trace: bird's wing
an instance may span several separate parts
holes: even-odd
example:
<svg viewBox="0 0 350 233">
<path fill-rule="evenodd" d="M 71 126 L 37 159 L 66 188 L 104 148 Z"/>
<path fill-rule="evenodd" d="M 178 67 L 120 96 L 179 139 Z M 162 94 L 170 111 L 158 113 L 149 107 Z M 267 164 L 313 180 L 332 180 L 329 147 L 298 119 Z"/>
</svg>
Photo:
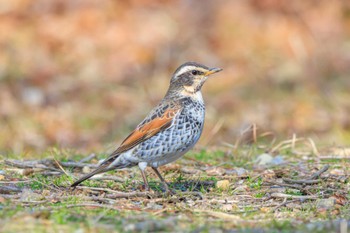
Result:
<svg viewBox="0 0 350 233">
<path fill-rule="evenodd" d="M 140 123 L 137 127 L 121 144 L 118 149 L 117 149 L 103 162 L 108 164 L 114 161 L 114 159 L 122 153 L 127 151 L 133 148 L 137 145 L 171 126 L 173 121 L 178 113 L 181 113 L 182 107 L 178 105 L 165 105 L 163 106 L 158 106 L 155 111 L 152 111 L 141 124 Z"/>
<path fill-rule="evenodd" d="M 105 172 L 114 169 L 108 166 L 122 153 L 127 151 L 131 149 L 140 143 L 148 139 L 171 126 L 174 119 L 175 119 L 176 115 L 180 113 L 183 108 L 177 105 L 163 105 L 161 104 L 145 118 L 145 120 L 140 124 L 137 127 L 122 143 L 98 168 L 90 173 L 84 176 L 72 184 L 71 187 L 75 187 L 76 186 L 85 180 L 97 174 Z"/>
</svg>

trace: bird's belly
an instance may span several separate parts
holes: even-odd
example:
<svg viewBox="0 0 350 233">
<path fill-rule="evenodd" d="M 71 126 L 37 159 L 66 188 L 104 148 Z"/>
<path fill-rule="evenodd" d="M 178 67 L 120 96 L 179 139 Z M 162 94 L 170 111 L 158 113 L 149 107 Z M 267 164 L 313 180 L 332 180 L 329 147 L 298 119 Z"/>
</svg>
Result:
<svg viewBox="0 0 350 233">
<path fill-rule="evenodd" d="M 148 162 L 148 165 L 152 167 L 156 167 L 156 168 L 163 165 L 170 163 L 178 159 L 184 155 L 187 151 L 184 152 L 169 154 L 155 158 Z"/>
<path fill-rule="evenodd" d="M 194 146 L 199 139 L 203 128 L 204 120 L 204 110 L 203 115 L 199 115 L 199 118 L 194 115 L 188 114 L 178 118 L 172 126 L 142 143 L 135 149 L 134 154 L 141 160 L 148 163 L 148 165 L 154 167 L 158 167 L 174 161 L 178 159 Z"/>
</svg>

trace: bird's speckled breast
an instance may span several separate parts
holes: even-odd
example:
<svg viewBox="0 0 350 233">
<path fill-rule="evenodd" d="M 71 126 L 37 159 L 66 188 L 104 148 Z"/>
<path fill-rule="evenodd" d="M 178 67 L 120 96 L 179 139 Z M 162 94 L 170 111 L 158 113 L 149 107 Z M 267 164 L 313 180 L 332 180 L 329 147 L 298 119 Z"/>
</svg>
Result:
<svg viewBox="0 0 350 233">
<path fill-rule="evenodd" d="M 132 153 L 141 160 L 147 162 L 149 166 L 156 167 L 169 163 L 179 158 L 194 146 L 199 139 L 203 130 L 205 114 L 205 106 L 202 100 L 195 100 L 189 97 L 181 99 L 184 108 L 176 117 L 170 127 L 138 145 Z"/>
</svg>

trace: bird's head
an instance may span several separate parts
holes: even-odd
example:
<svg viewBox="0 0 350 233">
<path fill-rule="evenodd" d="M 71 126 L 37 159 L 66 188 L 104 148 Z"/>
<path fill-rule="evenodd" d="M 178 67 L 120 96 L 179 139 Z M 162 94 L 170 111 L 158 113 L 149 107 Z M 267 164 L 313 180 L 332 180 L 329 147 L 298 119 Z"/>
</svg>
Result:
<svg viewBox="0 0 350 233">
<path fill-rule="evenodd" d="M 189 95 L 194 94 L 199 91 L 200 91 L 202 86 L 209 76 L 222 70 L 221 68 L 209 68 L 206 66 L 193 62 L 187 62 L 182 65 L 178 68 L 176 70 L 172 76 L 168 93 L 183 93 Z"/>
</svg>

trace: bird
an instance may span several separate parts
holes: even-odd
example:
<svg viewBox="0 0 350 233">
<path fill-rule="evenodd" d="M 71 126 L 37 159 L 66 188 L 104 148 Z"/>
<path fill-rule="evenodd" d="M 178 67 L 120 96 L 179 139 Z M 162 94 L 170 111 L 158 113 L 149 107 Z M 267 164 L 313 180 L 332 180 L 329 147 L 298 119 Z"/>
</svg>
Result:
<svg viewBox="0 0 350 233">
<path fill-rule="evenodd" d="M 164 97 L 160 102 L 146 117 L 125 139 L 116 150 L 109 155 L 94 171 L 83 176 L 70 186 L 75 187 L 84 181 L 95 175 L 109 171 L 131 167 L 138 166 L 141 172 L 145 190 L 150 192 L 150 189 L 145 172 L 146 167 L 151 167 L 160 180 L 166 192 L 169 192 L 169 186 L 157 169 L 161 166 L 173 162 L 181 157 L 197 143 L 202 133 L 205 119 L 205 106 L 201 91 L 203 85 L 210 75 L 222 71 L 222 68 L 210 68 L 196 62 L 186 62 L 176 69 L 171 78 L 169 87 Z"/>
</svg>

